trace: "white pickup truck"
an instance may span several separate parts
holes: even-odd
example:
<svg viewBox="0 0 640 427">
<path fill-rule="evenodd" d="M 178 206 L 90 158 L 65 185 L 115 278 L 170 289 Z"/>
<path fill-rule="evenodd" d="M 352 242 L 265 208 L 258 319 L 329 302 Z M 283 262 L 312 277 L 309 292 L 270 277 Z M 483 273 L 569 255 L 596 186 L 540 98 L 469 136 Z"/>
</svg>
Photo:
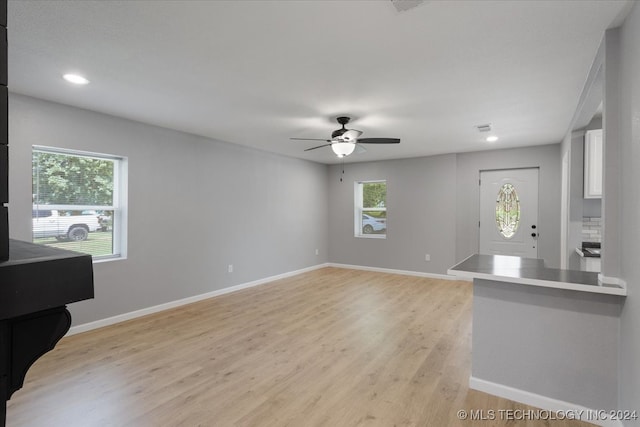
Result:
<svg viewBox="0 0 640 427">
<path fill-rule="evenodd" d="M 54 237 L 61 240 L 83 241 L 87 239 L 89 232 L 94 232 L 101 227 L 98 216 L 93 214 L 71 215 L 67 215 L 61 214 L 59 210 L 36 209 L 34 208 L 32 212 L 32 229 L 34 238 L 41 238 Z"/>
</svg>

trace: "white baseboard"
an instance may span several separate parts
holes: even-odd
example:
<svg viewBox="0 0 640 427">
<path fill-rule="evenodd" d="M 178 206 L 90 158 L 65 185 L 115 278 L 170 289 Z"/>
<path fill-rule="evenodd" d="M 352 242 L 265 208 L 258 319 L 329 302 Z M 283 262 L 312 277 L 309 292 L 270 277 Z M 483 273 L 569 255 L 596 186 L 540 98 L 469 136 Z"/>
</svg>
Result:
<svg viewBox="0 0 640 427">
<path fill-rule="evenodd" d="M 602 426 L 611 427 L 623 427 L 622 421 L 608 419 L 606 411 L 590 409 L 579 405 L 544 396 L 492 382 L 484 380 L 471 376 L 469 380 L 469 388 L 521 403 L 548 411 L 556 412 L 560 412 L 567 415 L 567 417 L 575 415 L 575 417 L 587 422 Z"/>
<path fill-rule="evenodd" d="M 366 266 L 355 265 L 336 263 L 328 263 L 328 266 L 333 267 L 369 271 L 378 272 L 411 276 L 431 278 L 449 280 L 457 281 L 458 280 L 468 281 L 472 281 L 472 279 L 464 279 L 456 277 L 451 275 L 430 273 L 413 271 L 382 268 Z"/>
<path fill-rule="evenodd" d="M 324 263 L 309 267 L 253 281 L 186 298 L 150 307 L 83 324 L 71 327 L 65 336 L 70 336 L 76 334 L 107 326 L 151 314 L 207 299 L 222 295 L 257 286 L 281 279 L 330 266 L 328 263 Z"/>
<path fill-rule="evenodd" d="M 388 273 L 431 278 L 450 280 L 460 280 L 460 278 L 448 275 L 401 270 L 334 263 L 324 263 L 313 266 L 253 281 L 178 300 L 150 307 L 83 324 L 71 327 L 66 336 L 70 336 L 76 334 L 107 326 L 151 314 L 222 295 L 289 277 L 311 271 L 326 267 L 332 267 L 361 270 Z"/>
</svg>

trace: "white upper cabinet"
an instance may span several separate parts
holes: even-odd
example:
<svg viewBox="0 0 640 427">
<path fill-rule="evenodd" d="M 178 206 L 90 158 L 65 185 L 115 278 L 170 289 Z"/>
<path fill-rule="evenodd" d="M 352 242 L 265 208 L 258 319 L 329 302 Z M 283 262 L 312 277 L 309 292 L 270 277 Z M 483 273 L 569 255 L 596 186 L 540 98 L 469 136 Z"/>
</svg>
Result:
<svg viewBox="0 0 640 427">
<path fill-rule="evenodd" d="M 595 198 L 602 198 L 603 157 L 603 132 L 601 128 L 596 130 L 591 130 L 586 132 L 585 136 L 584 159 L 584 198 L 590 199 Z"/>
</svg>

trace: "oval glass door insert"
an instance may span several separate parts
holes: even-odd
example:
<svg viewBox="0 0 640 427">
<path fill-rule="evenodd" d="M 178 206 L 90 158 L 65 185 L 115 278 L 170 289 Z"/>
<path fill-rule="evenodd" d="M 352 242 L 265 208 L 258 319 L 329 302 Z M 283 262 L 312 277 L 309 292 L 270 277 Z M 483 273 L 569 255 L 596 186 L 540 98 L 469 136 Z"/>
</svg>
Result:
<svg viewBox="0 0 640 427">
<path fill-rule="evenodd" d="M 506 183 L 499 189 L 497 197 L 495 214 L 496 220 L 496 224 L 498 231 L 504 238 L 508 239 L 514 236 L 518 228 L 520 221 L 520 204 L 515 187 L 511 183 Z"/>
</svg>

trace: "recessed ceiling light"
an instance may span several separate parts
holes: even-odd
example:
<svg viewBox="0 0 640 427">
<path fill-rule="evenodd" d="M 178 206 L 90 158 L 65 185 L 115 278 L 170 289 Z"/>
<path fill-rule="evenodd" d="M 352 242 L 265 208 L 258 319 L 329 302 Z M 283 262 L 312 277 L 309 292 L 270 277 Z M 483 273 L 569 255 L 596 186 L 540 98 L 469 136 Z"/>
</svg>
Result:
<svg viewBox="0 0 640 427">
<path fill-rule="evenodd" d="M 74 74 L 66 74 L 62 76 L 65 80 L 71 83 L 79 85 L 85 85 L 89 83 L 89 80 L 84 77 L 80 75 Z"/>
<path fill-rule="evenodd" d="M 489 142 L 495 142 L 499 139 L 498 138 L 497 136 L 490 136 L 486 138 L 486 141 Z"/>
</svg>

